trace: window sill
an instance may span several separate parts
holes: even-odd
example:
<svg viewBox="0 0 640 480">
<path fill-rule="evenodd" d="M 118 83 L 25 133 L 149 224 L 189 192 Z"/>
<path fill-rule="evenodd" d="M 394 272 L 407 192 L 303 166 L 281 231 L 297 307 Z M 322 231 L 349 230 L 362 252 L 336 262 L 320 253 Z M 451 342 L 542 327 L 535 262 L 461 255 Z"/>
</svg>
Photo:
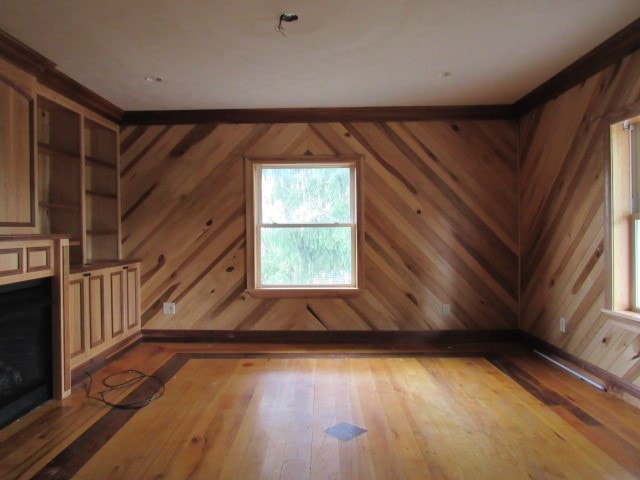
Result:
<svg viewBox="0 0 640 480">
<path fill-rule="evenodd" d="M 366 290 L 358 288 L 348 288 L 332 289 L 328 288 L 318 289 L 308 289 L 268 288 L 263 288 L 259 289 L 247 289 L 246 292 L 254 298 L 344 298 L 360 296 Z"/>
<path fill-rule="evenodd" d="M 640 325 L 640 313 L 627 310 L 609 310 L 603 307 L 602 311 L 606 316 L 613 320 L 616 320 L 620 322 L 635 325 Z"/>
</svg>

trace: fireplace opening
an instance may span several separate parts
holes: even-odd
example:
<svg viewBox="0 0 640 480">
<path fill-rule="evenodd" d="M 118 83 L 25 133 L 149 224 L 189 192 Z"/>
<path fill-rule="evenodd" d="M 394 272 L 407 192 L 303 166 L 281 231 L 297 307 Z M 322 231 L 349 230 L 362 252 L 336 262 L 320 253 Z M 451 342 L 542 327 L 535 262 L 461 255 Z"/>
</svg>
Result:
<svg viewBox="0 0 640 480">
<path fill-rule="evenodd" d="M 0 429 L 52 397 L 52 321 L 51 280 L 48 278 L 0 286 Z"/>
</svg>

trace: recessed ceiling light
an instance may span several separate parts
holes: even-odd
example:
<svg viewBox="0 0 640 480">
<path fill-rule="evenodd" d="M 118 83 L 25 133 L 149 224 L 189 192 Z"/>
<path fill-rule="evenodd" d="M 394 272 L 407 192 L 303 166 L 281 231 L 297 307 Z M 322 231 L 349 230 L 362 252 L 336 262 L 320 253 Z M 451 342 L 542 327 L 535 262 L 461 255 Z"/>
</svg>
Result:
<svg viewBox="0 0 640 480">
<path fill-rule="evenodd" d="M 156 82 L 160 82 L 163 80 L 159 77 L 155 76 L 146 76 L 145 79 L 148 82 L 152 83 Z"/>
</svg>

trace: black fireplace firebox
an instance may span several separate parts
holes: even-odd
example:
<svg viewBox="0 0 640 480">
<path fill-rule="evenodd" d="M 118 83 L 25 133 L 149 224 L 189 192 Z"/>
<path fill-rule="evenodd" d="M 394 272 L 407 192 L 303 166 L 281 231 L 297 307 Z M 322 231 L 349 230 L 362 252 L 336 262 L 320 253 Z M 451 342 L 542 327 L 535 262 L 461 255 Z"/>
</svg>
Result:
<svg viewBox="0 0 640 480">
<path fill-rule="evenodd" d="M 4 426 L 52 397 L 52 321 L 51 280 L 48 278 L 0 286 L 0 429 Z"/>
</svg>

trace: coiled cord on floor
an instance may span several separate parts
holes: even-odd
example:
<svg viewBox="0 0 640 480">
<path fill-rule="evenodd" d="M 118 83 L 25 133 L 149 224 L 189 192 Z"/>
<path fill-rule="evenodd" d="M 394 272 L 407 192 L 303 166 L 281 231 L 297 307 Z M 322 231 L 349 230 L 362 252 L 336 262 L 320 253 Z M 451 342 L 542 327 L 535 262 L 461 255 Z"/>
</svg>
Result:
<svg viewBox="0 0 640 480">
<path fill-rule="evenodd" d="M 93 399 L 101 402 L 113 408 L 124 409 L 139 409 L 148 406 L 151 402 L 160 398 L 165 393 L 165 385 L 163 381 L 157 377 L 152 375 L 148 375 L 138 370 L 124 370 L 126 371 L 117 372 L 107 376 L 102 380 L 102 384 L 107 388 L 92 395 L 91 393 L 93 381 L 92 375 L 88 372 L 85 373 L 89 378 L 89 384 L 87 392 L 87 398 Z M 157 383 L 158 387 L 154 394 L 141 400 L 128 403 L 113 403 L 105 398 L 105 394 L 143 382 L 145 379 Z M 120 382 L 112 382 L 112 378 L 121 375 L 134 375 Z"/>
</svg>

